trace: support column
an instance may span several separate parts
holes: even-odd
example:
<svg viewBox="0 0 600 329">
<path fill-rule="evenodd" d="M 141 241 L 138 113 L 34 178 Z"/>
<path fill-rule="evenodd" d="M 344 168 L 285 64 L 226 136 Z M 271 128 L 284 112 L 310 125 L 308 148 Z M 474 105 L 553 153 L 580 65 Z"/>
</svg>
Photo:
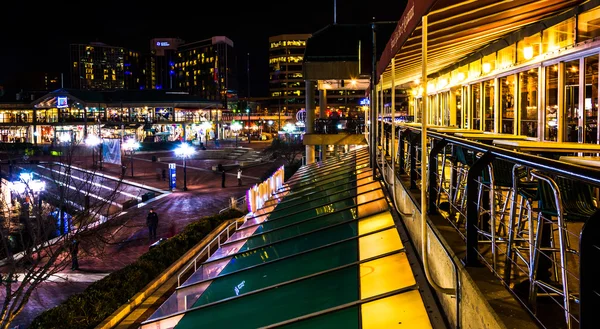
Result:
<svg viewBox="0 0 600 329">
<path fill-rule="evenodd" d="M 305 84 L 306 114 L 306 134 L 313 134 L 314 132 L 315 110 L 314 106 L 315 100 L 315 82 L 310 80 L 305 80 Z M 315 145 L 305 145 L 306 155 L 306 164 L 311 164 L 315 162 Z"/>
<path fill-rule="evenodd" d="M 320 106 L 319 117 L 320 119 L 324 119 L 326 118 L 327 98 L 327 90 L 325 89 L 320 89 L 319 92 L 319 108 Z M 319 153 L 321 153 L 320 157 L 321 161 L 325 161 L 326 157 L 327 145 L 322 145 L 320 146 L 321 152 Z"/>
<path fill-rule="evenodd" d="M 395 138 L 395 132 L 396 134 L 395 125 L 395 66 L 395 57 L 392 57 L 391 64 L 391 148 L 390 152 L 391 156 L 392 180 L 392 184 L 395 189 L 395 172 L 396 150 L 397 150 Z"/>
<path fill-rule="evenodd" d="M 372 30 L 372 59 L 371 68 L 370 101 L 370 124 L 369 135 L 371 156 L 370 158 L 371 168 L 374 177 L 376 174 L 376 154 L 377 148 L 376 143 L 377 139 L 376 135 L 377 131 L 376 102 L 377 102 L 376 87 L 376 61 L 377 57 L 376 52 L 376 32 L 374 18 L 371 26 Z"/>
</svg>

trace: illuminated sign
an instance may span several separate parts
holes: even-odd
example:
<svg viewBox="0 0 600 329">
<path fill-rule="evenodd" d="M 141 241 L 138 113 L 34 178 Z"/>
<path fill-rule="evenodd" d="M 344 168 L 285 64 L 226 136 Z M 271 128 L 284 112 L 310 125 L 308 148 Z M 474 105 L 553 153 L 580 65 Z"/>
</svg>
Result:
<svg viewBox="0 0 600 329">
<path fill-rule="evenodd" d="M 164 42 L 157 41 L 156 44 L 156 46 L 163 47 L 167 47 L 171 45 L 169 44 L 171 43 L 167 42 L 162 41 Z"/>
<path fill-rule="evenodd" d="M 63 108 L 68 107 L 68 101 L 67 97 L 57 97 L 57 108 Z"/>
<path fill-rule="evenodd" d="M 368 98 L 365 98 L 361 99 L 359 104 L 362 106 L 366 106 L 370 105 L 370 99 Z"/>
</svg>

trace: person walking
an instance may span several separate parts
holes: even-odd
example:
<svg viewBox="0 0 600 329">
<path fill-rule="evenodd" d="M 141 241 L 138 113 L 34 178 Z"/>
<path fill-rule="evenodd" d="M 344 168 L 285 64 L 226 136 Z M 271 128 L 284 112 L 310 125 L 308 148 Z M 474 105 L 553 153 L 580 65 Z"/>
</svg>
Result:
<svg viewBox="0 0 600 329">
<path fill-rule="evenodd" d="M 151 208 L 149 213 L 147 217 L 146 223 L 148 227 L 149 231 L 149 239 L 156 239 L 156 233 L 158 222 L 158 216 L 156 212 L 155 213 L 154 208 Z"/>
<path fill-rule="evenodd" d="M 222 188 L 226 188 L 225 187 L 226 174 L 224 168 L 222 171 Z"/>
<path fill-rule="evenodd" d="M 239 167 L 237 173 L 238 186 L 242 186 L 242 179 L 241 181 L 242 175 L 241 177 L 242 173 L 241 167 Z"/>
<path fill-rule="evenodd" d="M 70 252 L 72 260 L 72 270 L 77 270 L 79 269 L 78 258 L 78 251 L 79 241 L 75 239 L 74 238 L 71 244 L 70 251 Z"/>
</svg>

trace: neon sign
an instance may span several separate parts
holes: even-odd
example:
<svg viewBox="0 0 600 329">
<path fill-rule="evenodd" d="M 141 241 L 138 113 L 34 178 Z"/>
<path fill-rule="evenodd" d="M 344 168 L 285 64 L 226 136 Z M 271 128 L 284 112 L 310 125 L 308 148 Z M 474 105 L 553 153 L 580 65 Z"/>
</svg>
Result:
<svg viewBox="0 0 600 329">
<path fill-rule="evenodd" d="M 67 97 L 57 97 L 57 108 L 63 108 L 68 107 L 68 101 Z"/>
<path fill-rule="evenodd" d="M 361 99 L 359 104 L 362 106 L 366 106 L 370 105 L 370 101 L 369 98 L 365 98 Z"/>
<path fill-rule="evenodd" d="M 167 42 L 162 41 L 164 42 L 157 41 L 156 44 L 156 46 L 163 47 L 167 47 L 171 45 L 169 44 L 171 43 Z"/>
</svg>

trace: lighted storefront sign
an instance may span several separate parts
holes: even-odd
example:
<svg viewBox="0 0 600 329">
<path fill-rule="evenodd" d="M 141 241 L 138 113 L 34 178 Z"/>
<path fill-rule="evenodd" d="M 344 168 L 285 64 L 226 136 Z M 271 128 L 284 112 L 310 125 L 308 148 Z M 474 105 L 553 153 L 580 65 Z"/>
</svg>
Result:
<svg viewBox="0 0 600 329">
<path fill-rule="evenodd" d="M 68 98 L 66 97 L 57 97 L 57 108 L 63 108 L 68 107 Z"/>
<path fill-rule="evenodd" d="M 162 47 L 166 47 L 170 46 L 170 43 L 165 41 L 161 42 L 162 41 L 157 41 L 156 44 L 156 46 Z"/>
</svg>

